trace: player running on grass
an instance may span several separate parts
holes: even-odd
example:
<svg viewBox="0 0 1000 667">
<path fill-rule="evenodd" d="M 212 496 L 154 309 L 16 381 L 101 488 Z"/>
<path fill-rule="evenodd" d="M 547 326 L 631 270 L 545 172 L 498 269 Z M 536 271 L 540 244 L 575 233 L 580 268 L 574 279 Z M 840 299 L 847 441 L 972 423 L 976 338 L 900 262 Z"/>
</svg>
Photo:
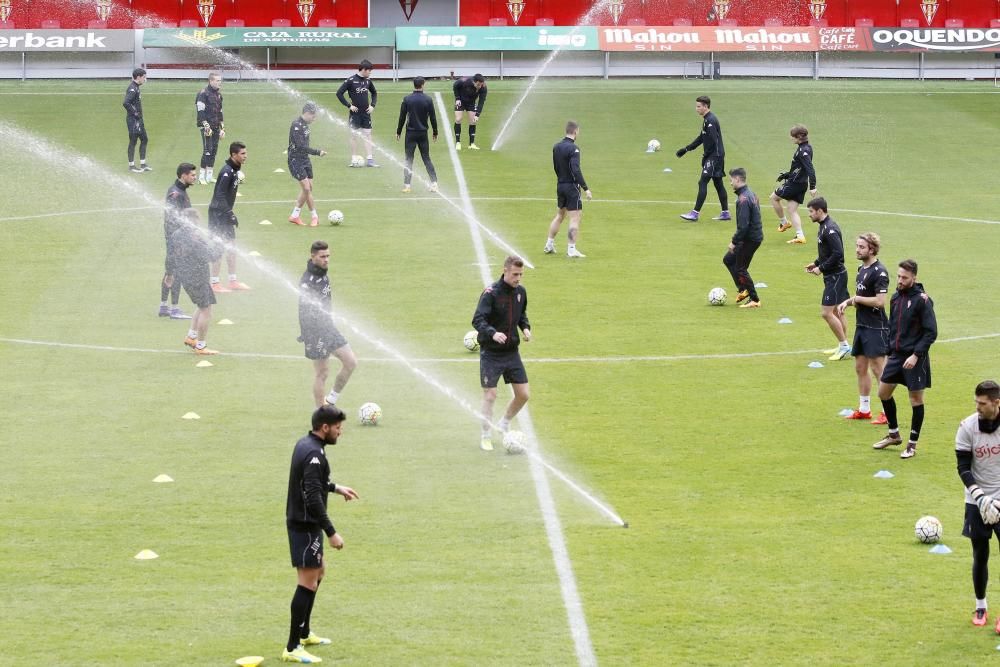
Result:
<svg viewBox="0 0 1000 667">
<path fill-rule="evenodd" d="M 461 150 L 461 131 L 463 114 L 467 119 L 469 128 L 469 150 L 480 150 L 475 141 L 477 124 L 483 110 L 488 93 L 485 78 L 482 74 L 477 73 L 470 77 L 459 77 L 453 84 L 453 91 L 455 98 L 455 119 L 454 128 L 456 143 L 456 150 Z"/>
<path fill-rule="evenodd" d="M 789 171 L 779 174 L 777 181 L 783 181 L 782 185 L 771 194 L 770 201 L 779 219 L 778 231 L 783 232 L 794 226 L 796 237 L 786 242 L 790 244 L 802 244 L 806 243 L 798 208 L 803 203 L 807 188 L 811 197 L 815 197 L 817 189 L 816 175 L 812 160 L 814 151 L 808 140 L 808 130 L 803 124 L 791 127 L 790 136 L 797 145 Z M 785 215 L 782 203 L 783 199 L 787 204 L 789 222 Z"/>
<path fill-rule="evenodd" d="M 873 376 L 878 382 L 884 368 L 889 348 L 889 323 L 884 308 L 889 282 L 887 270 L 877 257 L 880 249 L 880 237 L 874 233 L 863 233 L 856 239 L 856 256 L 862 263 L 858 268 L 855 297 L 847 299 L 838 305 L 838 315 L 843 316 L 847 307 L 854 307 L 856 311 L 856 331 L 852 346 L 859 391 L 859 408 L 846 418 L 854 420 L 871 420 L 870 396 Z M 884 413 L 871 422 L 877 424 L 886 423 Z"/>
</svg>

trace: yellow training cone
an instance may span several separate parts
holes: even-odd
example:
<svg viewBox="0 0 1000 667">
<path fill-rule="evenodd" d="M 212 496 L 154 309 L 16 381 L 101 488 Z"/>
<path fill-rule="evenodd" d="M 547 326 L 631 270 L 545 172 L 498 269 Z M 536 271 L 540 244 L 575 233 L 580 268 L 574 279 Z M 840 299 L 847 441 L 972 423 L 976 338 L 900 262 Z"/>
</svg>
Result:
<svg viewBox="0 0 1000 667">
<path fill-rule="evenodd" d="M 196 413 L 192 412 L 188 412 L 182 416 L 182 419 L 189 420 L 196 420 L 200 419 L 200 416 Z"/>
<path fill-rule="evenodd" d="M 161 474 L 154 478 L 153 482 L 158 483 L 169 483 L 174 481 L 169 475 Z"/>
<path fill-rule="evenodd" d="M 134 556 L 135 559 L 140 560 L 150 560 L 158 558 L 158 554 L 157 554 L 151 550 L 145 549 Z"/>
<path fill-rule="evenodd" d="M 196 367 L 203 368 L 208 367 L 212 367 L 213 365 L 212 363 L 207 360 L 202 360 L 196 364 Z"/>
<path fill-rule="evenodd" d="M 233 323 L 231 320 L 227 319 L 223 319 L 218 322 L 219 325 L 232 325 Z"/>
</svg>

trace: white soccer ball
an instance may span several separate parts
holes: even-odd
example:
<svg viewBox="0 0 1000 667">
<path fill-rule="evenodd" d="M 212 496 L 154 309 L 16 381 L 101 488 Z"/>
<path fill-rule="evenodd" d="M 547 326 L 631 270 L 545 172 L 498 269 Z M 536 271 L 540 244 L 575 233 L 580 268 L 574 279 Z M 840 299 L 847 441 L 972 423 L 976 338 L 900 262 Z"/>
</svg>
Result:
<svg viewBox="0 0 1000 667">
<path fill-rule="evenodd" d="M 245 181 L 246 177 L 245 173 L 242 169 L 236 172 L 236 177 L 239 184 L 241 184 Z"/>
<path fill-rule="evenodd" d="M 328 215 L 328 220 L 331 225 L 335 226 L 339 225 L 343 222 L 344 218 L 344 214 L 339 210 L 331 210 Z"/>
<path fill-rule="evenodd" d="M 647 145 L 647 152 L 656 152 L 660 150 L 661 146 L 660 142 L 656 139 L 651 139 Z"/>
<path fill-rule="evenodd" d="M 478 350 L 479 346 L 478 339 L 478 333 L 475 329 L 465 334 L 463 341 L 465 348 L 471 352 Z"/>
<path fill-rule="evenodd" d="M 376 426 L 382 417 L 382 410 L 375 402 L 368 402 L 359 407 L 359 419 L 362 426 Z"/>
<path fill-rule="evenodd" d="M 716 287 L 711 289 L 708 295 L 708 301 L 710 305 L 717 306 L 721 306 L 726 303 L 727 295 L 726 290 L 720 287 Z"/>
<path fill-rule="evenodd" d="M 352 155 L 351 160 L 351 167 L 363 167 L 366 162 L 365 158 L 361 155 Z"/>
<path fill-rule="evenodd" d="M 915 535 L 918 540 L 923 543 L 928 544 L 934 543 L 939 541 L 943 532 L 943 527 L 940 521 L 936 517 L 930 516 L 922 516 L 916 523 L 914 529 Z"/>
<path fill-rule="evenodd" d="M 504 434 L 503 441 L 503 445 L 507 453 L 513 455 L 523 454 L 526 450 L 525 443 L 526 439 L 523 433 L 515 430 L 511 430 Z"/>
</svg>

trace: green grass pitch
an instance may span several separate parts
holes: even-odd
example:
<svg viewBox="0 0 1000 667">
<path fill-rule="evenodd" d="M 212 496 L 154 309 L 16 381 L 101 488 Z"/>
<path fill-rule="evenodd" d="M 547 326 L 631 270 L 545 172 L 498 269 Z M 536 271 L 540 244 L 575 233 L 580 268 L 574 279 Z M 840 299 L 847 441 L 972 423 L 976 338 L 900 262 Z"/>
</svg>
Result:
<svg viewBox="0 0 1000 667">
<path fill-rule="evenodd" d="M 973 408 L 972 387 L 1000 374 L 997 254 L 1000 243 L 995 153 L 1000 95 L 983 83 L 545 80 L 521 110 L 501 151 L 459 154 L 477 219 L 536 264 L 525 276 L 535 341 L 521 346 L 531 381 L 530 411 L 544 458 L 630 522 L 622 530 L 554 476 L 548 478 L 594 655 L 601 665 L 973 664 L 994 656 L 999 640 L 990 628 L 973 629 L 969 547 L 961 536 L 962 492 L 952 455 L 955 427 Z M 186 325 L 156 318 L 163 253 L 161 202 L 177 164 L 200 156 L 192 104 L 200 82 L 151 81 L 143 89 L 153 173 L 127 174 L 122 99 L 126 81 L 2 83 L 0 121 L 46 141 L 29 145 L 0 130 L 0 256 L 0 424 L 0 663 L 7 665 L 223 665 L 250 653 L 278 662 L 295 581 L 288 559 L 283 518 L 290 448 L 309 426 L 311 369 L 297 342 L 295 285 L 315 238 L 331 242 L 334 303 L 350 322 L 368 329 L 474 406 L 479 400 L 476 357 L 461 346 L 482 284 L 467 220 L 419 181 L 403 196 L 401 170 L 381 153 L 379 169 L 348 169 L 347 133 L 323 118 L 313 126 L 313 145 L 331 152 L 314 163 L 323 227 L 298 229 L 285 222 L 297 186 L 283 169 L 288 126 L 302 105 L 268 84 L 225 82 L 226 137 L 248 143 L 247 178 L 237 203 L 240 248 L 262 254 L 258 264 L 242 257 L 238 274 L 254 291 L 220 296 L 208 341 L 223 353 L 202 369 L 181 344 Z M 315 651 L 328 663 L 348 665 L 576 665 L 579 660 L 527 457 L 480 452 L 474 417 L 365 338 L 344 329 L 362 361 L 340 402 L 353 418 L 331 456 L 335 480 L 355 487 L 362 501 L 330 506 L 347 548 L 328 555 L 329 571 L 317 598 L 312 627 L 335 644 Z M 834 341 L 819 315 L 820 280 L 801 268 L 815 257 L 814 224 L 804 219 L 809 245 L 791 248 L 765 206 L 765 240 L 750 269 L 762 288 L 762 310 L 739 310 L 722 260 L 732 225 L 679 220 L 694 198 L 699 156 L 673 157 L 700 129 L 693 98 L 709 93 L 725 134 L 728 167 L 746 166 L 750 185 L 764 202 L 793 152 L 787 129 L 799 121 L 810 128 L 821 190 L 849 243 L 863 230 L 880 233 L 887 267 L 912 256 L 936 305 L 940 331 L 919 454 L 910 462 L 870 448 L 882 430 L 837 416 L 858 401 L 853 364 L 820 356 Z M 580 262 L 540 252 L 555 203 L 550 151 L 568 117 L 579 121 L 584 172 L 596 198 L 585 206 Z M 495 81 L 478 131 L 486 150 L 526 83 Z M 403 151 L 392 135 L 405 83 L 380 82 L 375 139 L 396 157 Z M 913 523 L 925 513 L 941 518 L 950 555 L 932 555 L 913 538 Z M 431 147 L 443 193 L 459 205 L 458 181 L 443 137 Z M 294 85 L 342 118 L 333 83 Z M 366 400 L 383 406 L 383 424 L 361 429 L 353 417 Z M 715 285 L 729 290 L 730 305 L 710 308 L 705 295 Z M 490 274 L 498 276 L 504 252 L 486 238 Z M 327 227 L 324 214 L 335 207 L 347 215 L 341 227 Z M 897 392 L 902 426 L 910 426 L 905 392 Z M 194 186 L 193 201 L 204 210 L 210 189 Z M 427 88 L 450 99 L 448 82 L 432 81 Z M 133 560 L 142 548 L 158 552 L 156 561 Z M 650 138 L 662 141 L 662 153 L 644 153 Z M 712 190 L 705 213 L 719 210 Z M 151 483 L 162 472 L 175 483 Z"/>
</svg>

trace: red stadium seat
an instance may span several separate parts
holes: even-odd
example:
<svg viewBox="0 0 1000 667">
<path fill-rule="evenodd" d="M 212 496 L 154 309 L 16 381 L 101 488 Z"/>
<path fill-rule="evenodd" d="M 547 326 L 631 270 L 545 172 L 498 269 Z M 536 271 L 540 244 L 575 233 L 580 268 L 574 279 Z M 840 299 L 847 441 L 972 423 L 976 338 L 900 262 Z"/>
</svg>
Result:
<svg viewBox="0 0 1000 667">
<path fill-rule="evenodd" d="M 964 28 L 964 19 L 946 19 L 944 25 L 945 28 Z"/>
<path fill-rule="evenodd" d="M 645 19 L 639 18 L 633 18 L 627 20 L 627 26 L 637 26 L 641 27 L 646 25 Z"/>
<path fill-rule="evenodd" d="M 912 18 L 905 18 L 900 20 L 900 27 L 909 28 L 916 28 L 920 27 L 920 23 L 918 19 Z"/>
<path fill-rule="evenodd" d="M 783 20 L 779 18 L 768 18 L 764 20 L 764 27 L 783 27 Z"/>
<path fill-rule="evenodd" d="M 859 18 L 855 20 L 855 27 L 874 27 L 874 20 L 870 18 Z"/>
<path fill-rule="evenodd" d="M 672 21 L 674 26 L 687 27 L 692 26 L 692 20 L 688 18 L 676 18 Z"/>
<path fill-rule="evenodd" d="M 535 22 L 535 26 L 554 26 L 554 19 L 550 18 L 537 18 Z"/>
<path fill-rule="evenodd" d="M 809 20 L 809 25 L 813 27 L 825 28 L 829 26 L 828 20 L 824 18 L 817 19 L 813 18 Z"/>
<path fill-rule="evenodd" d="M 318 27 L 338 27 L 338 21 L 335 19 L 320 19 L 318 23 Z"/>
<path fill-rule="evenodd" d="M 0 29 L 16 29 L 15 22 L 7 20 L 9 21 L 0 21 Z"/>
<path fill-rule="evenodd" d="M 94 19 L 95 20 L 89 20 L 87 24 L 87 29 L 107 29 L 108 25 L 106 21 Z"/>
<path fill-rule="evenodd" d="M 990 28 L 1000 28 L 1000 19 L 991 19 L 990 24 Z"/>
<path fill-rule="evenodd" d="M 271 23 L 272 27 L 291 27 L 291 20 L 287 19 L 275 19 Z"/>
<path fill-rule="evenodd" d="M 61 25 L 59 20 L 51 19 L 47 19 L 40 22 L 41 29 L 60 29 Z"/>
<path fill-rule="evenodd" d="M 489 26 L 494 27 L 502 27 L 508 25 L 507 18 L 498 17 L 496 18 L 490 18 L 488 24 Z"/>
<path fill-rule="evenodd" d="M 718 25 L 724 27 L 738 27 L 738 22 L 734 19 L 720 19 Z"/>
<path fill-rule="evenodd" d="M 232 18 L 227 20 L 225 24 L 227 28 L 240 28 L 245 27 L 245 21 L 242 19 Z"/>
<path fill-rule="evenodd" d="M 179 27 L 184 28 L 196 28 L 200 26 L 200 22 L 196 19 L 184 19 L 179 22 Z"/>
</svg>

